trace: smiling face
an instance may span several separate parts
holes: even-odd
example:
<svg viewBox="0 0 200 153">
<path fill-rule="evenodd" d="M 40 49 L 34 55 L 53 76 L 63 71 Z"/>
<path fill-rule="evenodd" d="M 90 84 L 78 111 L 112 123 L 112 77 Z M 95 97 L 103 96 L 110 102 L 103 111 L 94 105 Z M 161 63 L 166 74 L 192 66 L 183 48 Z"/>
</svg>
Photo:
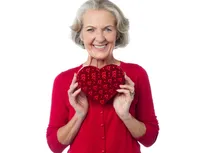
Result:
<svg viewBox="0 0 200 153">
<path fill-rule="evenodd" d="M 86 49 L 91 57 L 97 60 L 111 60 L 113 57 L 112 53 L 115 46 L 116 38 L 117 34 L 115 17 L 108 11 L 104 10 L 87 10 L 83 16 L 83 25 L 80 37 L 84 44 L 85 49 Z"/>
</svg>

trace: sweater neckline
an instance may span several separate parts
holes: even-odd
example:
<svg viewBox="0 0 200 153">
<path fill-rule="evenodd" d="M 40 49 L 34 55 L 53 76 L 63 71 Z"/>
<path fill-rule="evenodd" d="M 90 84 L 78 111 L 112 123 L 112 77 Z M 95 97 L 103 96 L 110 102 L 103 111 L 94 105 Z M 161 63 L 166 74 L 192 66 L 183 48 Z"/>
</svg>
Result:
<svg viewBox="0 0 200 153">
<path fill-rule="evenodd" d="M 118 65 L 120 68 L 122 68 L 124 64 L 125 63 L 120 60 L 119 62 L 121 63 Z M 79 67 L 79 69 L 83 68 L 84 67 L 82 63 Z M 109 64 L 108 63 L 108 65 L 109 65 Z"/>
</svg>

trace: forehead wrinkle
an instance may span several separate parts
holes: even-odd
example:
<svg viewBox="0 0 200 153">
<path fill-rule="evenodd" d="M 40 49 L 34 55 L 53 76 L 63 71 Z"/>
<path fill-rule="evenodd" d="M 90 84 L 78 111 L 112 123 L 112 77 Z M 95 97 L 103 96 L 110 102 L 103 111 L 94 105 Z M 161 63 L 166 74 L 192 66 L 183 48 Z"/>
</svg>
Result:
<svg viewBox="0 0 200 153">
<path fill-rule="evenodd" d="M 105 10 L 89 10 L 87 11 L 83 14 L 82 21 L 83 26 L 86 27 L 90 26 L 93 27 L 100 27 L 98 26 L 102 27 L 111 26 L 115 27 L 116 25 L 116 20 L 114 16 L 109 12 Z"/>
<path fill-rule="evenodd" d="M 116 27 L 113 25 L 106 25 L 105 27 L 104 25 L 102 29 L 111 27 L 112 28 Z M 88 26 L 84 26 L 84 28 L 96 28 L 96 26 L 90 25 L 86 25 Z"/>
</svg>

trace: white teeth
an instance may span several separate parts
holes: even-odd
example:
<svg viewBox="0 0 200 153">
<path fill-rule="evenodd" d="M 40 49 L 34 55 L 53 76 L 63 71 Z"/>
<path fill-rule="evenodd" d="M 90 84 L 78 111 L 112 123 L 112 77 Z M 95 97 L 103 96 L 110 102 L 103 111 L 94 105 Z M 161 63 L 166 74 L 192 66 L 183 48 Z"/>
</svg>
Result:
<svg viewBox="0 0 200 153">
<path fill-rule="evenodd" d="M 94 45 L 94 47 L 100 49 L 105 47 L 107 45 L 99 46 Z"/>
</svg>

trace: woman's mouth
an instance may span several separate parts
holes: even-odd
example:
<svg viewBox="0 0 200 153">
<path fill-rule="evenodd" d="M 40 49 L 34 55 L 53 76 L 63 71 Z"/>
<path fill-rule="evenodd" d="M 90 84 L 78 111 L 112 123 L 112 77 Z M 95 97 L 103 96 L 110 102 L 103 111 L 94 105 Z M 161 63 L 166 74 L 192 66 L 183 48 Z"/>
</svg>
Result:
<svg viewBox="0 0 200 153">
<path fill-rule="evenodd" d="M 103 49 L 108 45 L 92 45 L 97 49 Z"/>
</svg>

